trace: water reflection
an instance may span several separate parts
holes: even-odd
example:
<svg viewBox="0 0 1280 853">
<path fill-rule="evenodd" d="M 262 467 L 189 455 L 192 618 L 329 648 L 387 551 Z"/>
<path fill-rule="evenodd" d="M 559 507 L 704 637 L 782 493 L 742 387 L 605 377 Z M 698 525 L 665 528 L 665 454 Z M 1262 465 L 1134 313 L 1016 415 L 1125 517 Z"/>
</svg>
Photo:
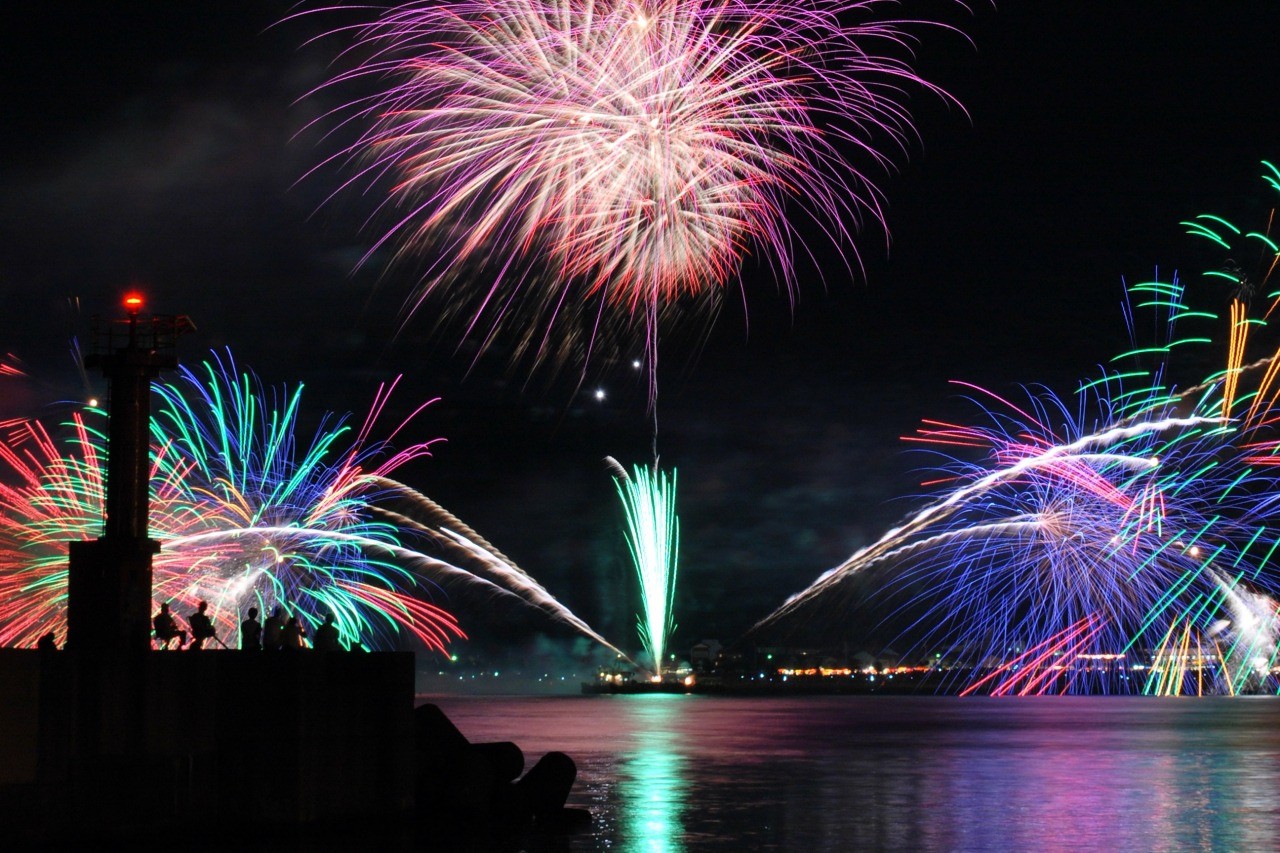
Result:
<svg viewBox="0 0 1280 853">
<path fill-rule="evenodd" d="M 564 750 L 579 763 L 575 800 L 595 814 L 590 830 L 572 839 L 573 850 L 675 851 L 1018 850 L 1275 850 L 1280 848 L 1280 706 L 1278 699 L 1051 698 L 1016 700 L 892 697 L 813 697 L 805 699 L 731 699 L 719 697 L 637 696 L 524 699 L 443 706 L 470 738 L 515 740 L 533 757 L 551 749 Z"/>
<path fill-rule="evenodd" d="M 623 833 L 621 840 L 623 850 L 659 853 L 673 853 L 684 850 L 682 817 L 687 799 L 686 763 L 688 759 L 680 745 L 680 704 L 685 697 L 669 695 L 637 696 L 626 706 L 629 730 L 635 733 L 630 746 L 619 758 L 620 825 Z"/>
</svg>

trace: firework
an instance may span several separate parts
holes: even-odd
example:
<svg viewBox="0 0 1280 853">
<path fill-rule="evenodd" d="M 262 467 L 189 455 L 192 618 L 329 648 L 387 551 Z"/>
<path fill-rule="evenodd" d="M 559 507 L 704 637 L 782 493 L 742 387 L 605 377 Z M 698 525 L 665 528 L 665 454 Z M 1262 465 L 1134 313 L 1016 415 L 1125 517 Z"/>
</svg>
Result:
<svg viewBox="0 0 1280 853">
<path fill-rule="evenodd" d="M 372 436 L 396 383 L 381 387 L 364 422 L 357 428 L 329 415 L 308 440 L 300 434 L 301 388 L 266 390 L 252 374 L 238 371 L 230 355 L 216 356 L 197 369 L 183 369 L 176 382 L 153 384 L 159 403 L 152 421 L 151 535 L 162 547 L 154 562 L 154 605 L 167 601 L 184 615 L 200 600 L 209 600 L 220 635 L 234 638 L 240 611 L 254 605 L 265 613 L 277 604 L 293 611 L 312 629 L 331 613 L 344 636 L 374 647 L 392 644 L 396 635 L 406 631 L 427 647 L 442 651 L 451 640 L 464 636 L 455 617 L 432 602 L 445 582 L 475 585 L 562 617 L 550 595 L 534 600 L 530 590 L 443 559 L 427 547 L 447 533 L 383 507 L 413 492 L 389 477 L 402 465 L 428 455 L 436 440 L 412 443 L 396 451 L 390 444 L 427 404 L 416 410 L 384 440 Z M 11 475 L 0 490 L 0 645 L 26 645 L 65 618 L 67 541 L 100 535 L 105 485 L 105 411 L 91 407 L 73 415 L 64 432 L 53 434 L 35 420 L 10 424 L 0 454 Z M 505 566 L 505 557 L 472 543 L 472 557 Z"/>
<path fill-rule="evenodd" d="M 394 492 L 408 503 L 407 509 L 413 516 L 382 510 L 383 515 L 394 520 L 404 529 L 413 529 L 430 536 L 467 560 L 467 567 L 500 589 L 518 595 L 524 603 L 542 611 L 556 621 L 566 625 L 628 660 L 628 656 L 598 633 L 551 594 L 535 579 L 453 514 L 428 497 L 402 483 L 381 478 L 378 482 Z"/>
<path fill-rule="evenodd" d="M 631 476 L 613 460 L 608 459 L 615 472 L 615 483 L 626 514 L 628 546 L 640 585 L 642 609 L 637 621 L 641 642 L 653 661 L 653 678 L 661 681 L 667 636 L 674 630 L 673 608 L 678 549 L 678 522 L 675 512 L 676 475 L 673 471 L 669 481 L 665 473 L 636 465 Z"/>
<path fill-rule="evenodd" d="M 963 382 L 984 417 L 977 426 L 929 422 L 911 438 L 943 459 L 930 483 L 951 490 L 817 580 L 759 623 L 756 629 L 837 609 L 849 621 L 865 620 L 897 644 L 948 661 L 954 687 L 964 693 L 1125 692 L 1165 695 L 1275 691 L 1279 628 L 1275 593 L 1280 581 L 1273 558 L 1280 542 L 1274 522 L 1280 405 L 1280 352 L 1249 361 L 1280 294 L 1266 292 L 1280 252 L 1267 229 L 1244 230 L 1215 215 L 1185 222 L 1191 232 L 1231 256 L 1206 273 L 1211 282 L 1227 281 L 1231 291 L 1227 315 L 1193 308 L 1180 280 L 1143 282 L 1129 288 L 1124 314 L 1133 339 L 1138 328 L 1159 330 L 1156 341 L 1118 355 L 1100 378 L 1082 384 L 1073 402 L 1030 388 L 1022 405 Z M 1225 366 L 1186 388 L 1173 379 L 1180 353 L 1214 344 L 1225 329 Z M 1262 295 L 1270 304 L 1262 317 L 1254 316 L 1249 303 Z M 1280 171 L 1266 163 L 1265 181 L 1280 190 Z"/>
<path fill-rule="evenodd" d="M 1266 326 L 1234 298 L 1227 318 L 1188 308 L 1181 282 L 1143 282 L 1130 288 L 1129 318 L 1139 304 L 1168 335 L 1162 342 L 1123 353 L 1100 379 L 1082 384 L 1074 402 L 1031 388 L 1023 404 L 961 382 L 984 415 L 978 426 L 929 422 L 912 438 L 944 459 L 931 483 L 951 486 L 948 492 L 794 596 L 755 627 L 831 613 L 834 600 L 844 598 L 844 619 L 869 622 L 896 646 L 949 661 L 956 690 L 1004 695 L 1062 692 L 1232 693 L 1277 687 L 1270 670 L 1276 656 L 1276 608 L 1268 592 L 1280 586 L 1273 555 L 1280 543 L 1274 521 L 1278 355 L 1248 363 L 1249 336 Z M 1188 388 L 1172 384 L 1173 356 L 1213 338 L 1174 331 L 1193 322 L 1221 328 L 1226 320 L 1226 366 Z"/>
<path fill-rule="evenodd" d="M 595 330 L 607 306 L 644 317 L 651 346 L 659 313 L 679 300 L 717 289 L 736 274 L 747 254 L 759 250 L 790 289 L 794 282 L 793 253 L 804 242 L 794 213 L 800 209 L 844 250 L 860 221 L 882 222 L 880 194 L 865 167 L 883 168 L 914 134 L 904 96 L 913 87 L 948 97 L 909 66 L 915 22 L 874 20 L 886 0 L 489 0 L 457 3 L 412 2 L 387 9 L 376 20 L 339 31 L 356 35 L 350 69 L 329 83 L 373 88 L 338 110 L 343 121 L 360 127 L 358 140 L 344 153 L 357 168 L 351 183 L 389 186 L 384 212 L 391 222 L 372 251 L 391 246 L 425 264 L 422 295 L 484 281 L 470 307 L 496 324 L 510 311 L 551 319 L 600 298 L 583 327 Z M 520 345 L 544 353 L 546 339 Z"/>
<path fill-rule="evenodd" d="M 1227 283 L 1234 298 L 1247 302 L 1257 295 L 1263 295 L 1273 300 L 1278 295 L 1266 292 L 1271 285 L 1271 278 L 1280 263 L 1280 247 L 1271 233 L 1274 220 L 1274 209 L 1263 230 L 1248 230 L 1240 228 L 1220 216 L 1209 214 L 1202 214 L 1182 223 L 1191 235 L 1208 240 L 1212 245 L 1226 253 L 1219 264 L 1204 273 L 1205 279 Z M 1263 161 L 1263 180 L 1274 190 L 1280 191 L 1280 169 L 1270 162 Z M 1267 313 L 1271 314 L 1275 307 L 1274 301 Z"/>
</svg>

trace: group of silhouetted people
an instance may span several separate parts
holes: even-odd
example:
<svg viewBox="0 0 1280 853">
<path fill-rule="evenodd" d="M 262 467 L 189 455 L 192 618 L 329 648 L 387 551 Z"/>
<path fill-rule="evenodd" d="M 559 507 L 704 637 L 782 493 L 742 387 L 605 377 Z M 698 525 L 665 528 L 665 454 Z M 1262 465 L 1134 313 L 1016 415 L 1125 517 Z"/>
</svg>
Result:
<svg viewBox="0 0 1280 853">
<path fill-rule="evenodd" d="M 159 612 L 153 617 L 153 627 L 156 639 L 164 649 L 171 648 L 176 639 L 178 649 L 201 650 L 206 642 L 211 639 L 226 647 L 217 637 L 212 621 L 208 614 L 208 602 L 201 600 L 196 611 L 187 616 L 191 640 L 187 642 L 188 632 L 179 628 L 176 618 L 170 611 L 168 603 L 161 603 Z"/>
<path fill-rule="evenodd" d="M 299 650 L 304 648 L 305 633 L 297 615 L 286 615 L 283 607 L 277 605 L 264 624 L 258 622 L 259 611 L 252 607 L 248 610 L 247 618 L 241 622 L 241 649 L 248 651 L 271 650 Z M 313 649 L 324 651 L 337 651 L 342 650 L 337 627 L 332 614 L 328 614 L 322 624 L 316 629 L 312 642 Z"/>
<path fill-rule="evenodd" d="M 296 615 L 286 616 L 283 607 L 277 605 L 264 625 L 258 621 L 259 610 L 251 606 L 241 624 L 241 649 L 247 651 L 304 649 L 305 634 L 301 623 Z M 208 613 L 208 601 L 200 600 L 196 610 L 187 616 L 188 631 L 181 629 L 167 602 L 161 603 L 160 608 L 153 618 L 153 627 L 155 639 L 163 649 L 173 649 L 175 641 L 177 649 L 202 650 L 206 641 L 213 640 L 224 648 L 229 648 L 217 635 L 213 622 Z M 345 651 L 332 612 L 315 631 L 312 648 L 322 651 Z M 54 632 L 48 632 L 37 639 L 37 649 L 43 652 L 58 651 L 58 646 Z M 362 648 L 357 640 L 353 640 L 350 647 L 354 651 Z"/>
<path fill-rule="evenodd" d="M 247 651 L 276 650 L 300 650 L 304 648 L 305 631 L 297 615 L 286 615 L 283 606 L 277 606 L 263 624 L 258 621 L 259 610 L 251 606 L 240 626 L 240 649 Z M 188 631 L 180 628 L 167 603 L 162 603 L 153 620 L 155 638 L 162 648 L 172 648 L 176 640 L 177 648 L 200 650 L 210 638 L 227 649 L 227 645 L 218 638 L 212 621 L 208 614 L 208 603 L 200 600 L 197 610 L 186 617 L 191 640 L 188 645 Z M 312 641 L 312 648 L 322 651 L 344 651 L 334 617 L 330 612 L 316 629 Z M 351 648 L 358 649 L 360 644 L 353 642 Z"/>
</svg>

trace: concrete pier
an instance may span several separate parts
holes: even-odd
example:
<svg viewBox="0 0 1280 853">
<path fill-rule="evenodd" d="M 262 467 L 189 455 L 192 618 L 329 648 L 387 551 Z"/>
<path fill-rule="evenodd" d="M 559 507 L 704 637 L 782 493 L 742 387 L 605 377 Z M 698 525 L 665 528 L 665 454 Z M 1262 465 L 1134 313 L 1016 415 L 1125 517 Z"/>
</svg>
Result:
<svg viewBox="0 0 1280 853">
<path fill-rule="evenodd" d="M 0 814 L 7 834 L 32 840 L 107 836 L 138 837 L 136 833 L 190 825 L 229 828 L 307 827 L 327 823 L 397 819 L 412 813 L 414 802 L 413 655 L 408 653 L 232 652 L 52 652 L 0 649 Z"/>
</svg>

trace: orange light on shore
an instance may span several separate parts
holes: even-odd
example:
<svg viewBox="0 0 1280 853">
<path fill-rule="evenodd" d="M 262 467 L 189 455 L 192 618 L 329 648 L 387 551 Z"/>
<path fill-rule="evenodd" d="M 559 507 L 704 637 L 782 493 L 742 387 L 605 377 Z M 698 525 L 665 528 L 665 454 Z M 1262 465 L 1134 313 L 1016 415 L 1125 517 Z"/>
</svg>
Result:
<svg viewBox="0 0 1280 853">
<path fill-rule="evenodd" d="M 143 307 L 144 301 L 143 297 L 139 294 L 135 293 L 130 293 L 125 296 L 123 301 L 126 309 L 131 315 L 135 315 L 139 313 Z"/>
</svg>

